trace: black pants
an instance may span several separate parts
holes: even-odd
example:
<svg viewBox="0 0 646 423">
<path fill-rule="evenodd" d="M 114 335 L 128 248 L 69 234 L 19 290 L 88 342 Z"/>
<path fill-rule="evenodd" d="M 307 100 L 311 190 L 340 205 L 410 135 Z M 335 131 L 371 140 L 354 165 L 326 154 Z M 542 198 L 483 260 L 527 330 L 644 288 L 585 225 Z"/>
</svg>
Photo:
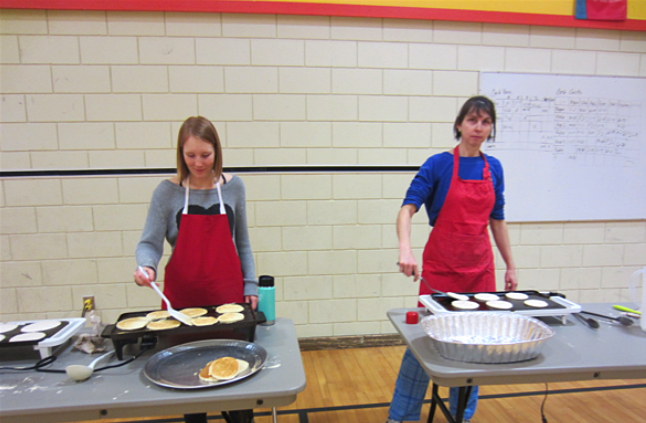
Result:
<svg viewBox="0 0 646 423">
<path fill-rule="evenodd" d="M 222 415 L 227 423 L 253 423 L 253 409 L 247 410 L 222 411 Z M 188 414 L 184 415 L 185 423 L 207 423 L 207 413 L 197 413 L 195 414 Z"/>
</svg>

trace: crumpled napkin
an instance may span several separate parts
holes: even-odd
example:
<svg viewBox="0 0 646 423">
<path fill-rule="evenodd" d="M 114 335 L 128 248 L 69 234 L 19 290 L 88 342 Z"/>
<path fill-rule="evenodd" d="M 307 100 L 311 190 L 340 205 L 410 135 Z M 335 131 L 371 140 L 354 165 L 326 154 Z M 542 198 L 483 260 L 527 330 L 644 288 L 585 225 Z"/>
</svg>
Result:
<svg viewBox="0 0 646 423">
<path fill-rule="evenodd" d="M 102 329 L 101 321 L 100 317 L 96 315 L 95 310 L 90 310 L 86 318 L 91 325 L 92 329 L 90 333 L 83 333 L 78 336 L 73 346 L 78 349 L 88 354 L 104 351 L 107 347 L 104 343 L 104 339 L 100 336 Z"/>
</svg>

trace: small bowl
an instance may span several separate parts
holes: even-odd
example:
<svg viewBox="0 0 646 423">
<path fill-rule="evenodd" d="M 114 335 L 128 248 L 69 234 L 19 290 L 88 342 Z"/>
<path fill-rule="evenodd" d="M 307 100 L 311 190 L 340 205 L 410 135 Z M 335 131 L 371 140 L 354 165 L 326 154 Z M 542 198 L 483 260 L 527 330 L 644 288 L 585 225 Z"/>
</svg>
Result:
<svg viewBox="0 0 646 423">
<path fill-rule="evenodd" d="M 427 316 L 422 319 L 421 325 L 442 357 L 452 360 L 465 362 L 493 364 L 519 362 L 533 359 L 540 355 L 543 343 L 554 335 L 554 330 L 539 320 L 528 316 L 507 312 L 454 312 Z"/>
</svg>

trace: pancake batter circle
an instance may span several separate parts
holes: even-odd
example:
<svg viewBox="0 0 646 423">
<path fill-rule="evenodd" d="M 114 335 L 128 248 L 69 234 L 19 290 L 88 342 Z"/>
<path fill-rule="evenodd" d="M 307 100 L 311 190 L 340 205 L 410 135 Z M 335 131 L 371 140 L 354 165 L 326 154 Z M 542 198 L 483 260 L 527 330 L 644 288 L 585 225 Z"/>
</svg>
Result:
<svg viewBox="0 0 646 423">
<path fill-rule="evenodd" d="M 471 301 L 461 301 L 457 300 L 459 301 L 454 301 L 451 303 L 452 307 L 459 309 L 468 310 L 473 310 L 479 308 L 479 304 L 476 303 Z"/>
<path fill-rule="evenodd" d="M 539 308 L 543 308 L 548 306 L 548 303 L 544 301 L 540 300 L 528 300 L 524 301 L 524 304 L 531 307 Z"/>
<path fill-rule="evenodd" d="M 18 326 L 17 324 L 1 323 L 0 326 L 0 334 L 10 332 L 16 329 Z"/>
<path fill-rule="evenodd" d="M 45 338 L 46 334 L 42 332 L 30 332 L 26 333 L 22 333 L 18 335 L 16 335 L 11 338 L 10 338 L 9 342 L 23 342 L 36 341 Z"/>
<path fill-rule="evenodd" d="M 491 301 L 495 301 L 499 300 L 499 296 L 495 294 L 485 293 L 479 293 L 474 295 L 474 299 L 485 302 Z"/>
<path fill-rule="evenodd" d="M 513 306 L 510 302 L 504 301 L 488 301 L 486 304 L 488 307 L 496 309 L 507 310 L 513 308 Z"/>
<path fill-rule="evenodd" d="M 526 300 L 530 297 L 526 294 L 517 292 L 509 292 L 504 295 L 509 299 L 516 300 Z"/>
<path fill-rule="evenodd" d="M 38 332 L 46 331 L 52 329 L 61 325 L 60 321 L 49 320 L 51 321 L 43 321 L 34 323 L 26 326 L 21 329 L 21 332 L 25 333 Z"/>
</svg>

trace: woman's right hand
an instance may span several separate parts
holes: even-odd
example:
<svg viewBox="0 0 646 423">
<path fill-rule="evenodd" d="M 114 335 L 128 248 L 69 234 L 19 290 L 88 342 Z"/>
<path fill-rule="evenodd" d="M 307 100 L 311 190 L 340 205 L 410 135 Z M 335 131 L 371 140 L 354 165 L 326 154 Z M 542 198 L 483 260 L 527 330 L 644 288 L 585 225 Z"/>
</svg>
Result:
<svg viewBox="0 0 646 423">
<path fill-rule="evenodd" d="M 151 282 L 155 280 L 156 275 L 155 271 L 151 268 L 147 267 L 138 267 L 134 274 L 134 279 L 136 284 L 140 286 L 145 286 L 150 287 Z M 144 270 L 145 274 L 141 271 Z"/>
<path fill-rule="evenodd" d="M 399 259 L 399 266 L 400 272 L 404 274 L 409 277 L 412 276 L 414 277 L 414 282 L 418 280 L 420 275 L 417 263 L 414 256 L 410 250 L 406 252 L 400 252 Z"/>
</svg>

